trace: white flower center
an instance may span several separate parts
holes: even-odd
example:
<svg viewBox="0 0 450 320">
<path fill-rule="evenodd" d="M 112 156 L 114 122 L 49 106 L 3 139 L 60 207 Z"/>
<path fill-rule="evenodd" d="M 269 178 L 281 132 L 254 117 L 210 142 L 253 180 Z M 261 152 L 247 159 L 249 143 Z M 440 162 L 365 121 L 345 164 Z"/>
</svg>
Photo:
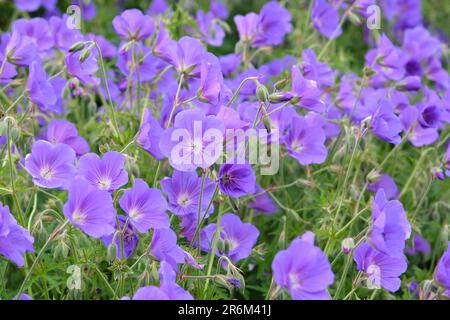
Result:
<svg viewBox="0 0 450 320">
<path fill-rule="evenodd" d="M 298 140 L 294 140 L 291 145 L 292 151 L 293 149 L 296 153 L 300 153 L 303 149 L 303 145 L 302 142 Z"/>
<path fill-rule="evenodd" d="M 191 148 L 194 153 L 197 153 L 201 151 L 202 149 L 203 144 L 201 140 L 193 140 L 191 144 Z"/>
<path fill-rule="evenodd" d="M 191 199 L 190 198 L 186 193 L 183 193 L 179 195 L 177 199 L 177 204 L 184 208 L 188 207 L 191 203 Z"/>
<path fill-rule="evenodd" d="M 98 180 L 98 185 L 99 189 L 104 190 L 106 190 L 110 189 L 112 181 L 107 177 L 101 177 L 99 181 Z"/>
<path fill-rule="evenodd" d="M 295 289 L 300 287 L 301 286 L 300 281 L 297 274 L 292 272 L 288 274 L 288 276 L 290 284 L 291 289 Z"/>
<path fill-rule="evenodd" d="M 140 219 L 142 216 L 141 212 L 136 208 L 132 208 L 129 210 L 129 214 L 130 218 L 136 221 Z"/>
<path fill-rule="evenodd" d="M 45 166 L 41 168 L 40 173 L 41 177 L 45 179 L 45 180 L 49 180 L 53 177 L 54 173 L 51 167 L 47 166 Z"/>
<path fill-rule="evenodd" d="M 83 225 L 85 223 L 86 219 L 86 215 L 83 213 L 78 209 L 77 209 L 73 212 L 72 216 L 72 220 L 76 223 L 80 225 Z"/>
</svg>

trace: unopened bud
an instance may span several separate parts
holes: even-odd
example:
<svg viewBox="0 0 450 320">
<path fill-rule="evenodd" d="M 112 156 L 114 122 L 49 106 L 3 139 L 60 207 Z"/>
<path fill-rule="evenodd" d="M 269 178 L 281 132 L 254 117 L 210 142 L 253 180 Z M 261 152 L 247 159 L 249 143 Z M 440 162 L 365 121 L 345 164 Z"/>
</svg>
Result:
<svg viewBox="0 0 450 320">
<path fill-rule="evenodd" d="M 108 246 L 107 251 L 107 257 L 109 261 L 113 261 L 117 256 L 117 244 L 116 246 L 115 241 L 114 241 Z"/>
<path fill-rule="evenodd" d="M 347 238 L 342 241 L 341 246 L 343 253 L 346 254 L 350 253 L 353 248 L 354 250 L 355 244 L 354 239 L 352 238 Z"/>
<path fill-rule="evenodd" d="M 269 93 L 267 88 L 263 85 L 259 85 L 256 90 L 256 95 L 259 100 L 260 101 L 265 103 L 265 102 L 269 101 Z"/>
<path fill-rule="evenodd" d="M 277 90 L 282 90 L 280 89 L 284 88 L 288 81 L 287 79 L 282 79 L 278 81 L 274 84 L 274 88 Z"/>
<path fill-rule="evenodd" d="M 81 41 L 75 43 L 70 47 L 69 52 L 71 52 L 72 53 L 80 51 L 85 47 L 85 42 Z"/>
<path fill-rule="evenodd" d="M 80 62 L 84 62 L 90 57 L 91 53 L 91 49 L 90 47 L 88 48 L 83 50 L 80 55 L 79 60 Z"/>
<path fill-rule="evenodd" d="M 292 94 L 288 92 L 277 92 L 269 95 L 269 99 L 270 103 L 280 103 L 289 101 L 293 99 L 294 98 L 293 94 Z"/>
</svg>

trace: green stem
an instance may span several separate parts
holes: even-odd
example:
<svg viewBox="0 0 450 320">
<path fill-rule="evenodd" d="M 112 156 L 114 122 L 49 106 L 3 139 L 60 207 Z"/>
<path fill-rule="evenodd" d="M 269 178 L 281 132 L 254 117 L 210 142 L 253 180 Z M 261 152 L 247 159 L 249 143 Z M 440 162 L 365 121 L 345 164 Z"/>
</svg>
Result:
<svg viewBox="0 0 450 320">
<path fill-rule="evenodd" d="M 172 108 L 171 112 L 170 113 L 168 121 L 166 125 L 166 128 L 169 128 L 172 122 L 175 112 L 176 109 L 178 105 L 178 102 L 182 84 L 184 79 L 184 75 L 185 74 L 181 73 L 179 78 L 178 85 Z"/>
<path fill-rule="evenodd" d="M 107 77 L 106 70 L 102 54 L 101 49 L 96 42 L 93 42 L 93 43 L 97 50 L 99 55 L 100 64 L 102 72 L 103 80 L 106 92 L 107 92 L 108 103 L 110 107 L 111 111 L 111 118 L 113 123 L 113 127 L 115 131 L 120 143 L 123 144 L 123 142 L 116 118 L 115 108 L 107 81 Z"/>
<path fill-rule="evenodd" d="M 69 222 L 67 219 L 62 225 L 56 228 L 55 229 L 49 237 L 39 252 L 30 269 L 26 275 L 22 283 L 16 296 L 20 298 L 20 296 L 24 290 L 28 281 L 32 274 L 37 264 L 41 258 L 44 252 L 47 248 L 49 245 L 51 241 L 53 241 L 58 234 L 65 229 Z"/>
<path fill-rule="evenodd" d="M 12 119 L 8 118 L 6 119 L 7 123 L 7 149 L 8 155 L 9 171 L 11 183 L 11 189 L 13 200 L 18 211 L 18 213 L 21 225 L 24 225 L 25 221 L 23 214 L 18 197 L 17 196 L 17 191 L 15 185 L 15 179 L 14 175 L 15 169 L 12 157 L 11 128 L 11 120 Z"/>
<path fill-rule="evenodd" d="M 221 205 L 220 205 L 217 219 L 216 224 L 216 228 L 213 239 L 213 243 L 209 258 L 207 270 L 207 275 L 205 276 L 209 277 L 211 274 L 215 255 L 216 247 L 217 249 L 217 244 L 219 237 L 220 230 L 220 226 L 222 211 Z M 204 291 L 204 295 L 207 291 L 209 283 L 209 279 L 208 279 L 205 284 Z"/>
<path fill-rule="evenodd" d="M 258 80 L 258 77 L 250 77 L 243 79 L 243 81 L 242 81 L 230 100 L 227 104 L 226 106 L 227 108 L 231 106 L 231 105 L 237 97 L 243 86 L 246 82 L 251 80 L 254 81 Z"/>
</svg>

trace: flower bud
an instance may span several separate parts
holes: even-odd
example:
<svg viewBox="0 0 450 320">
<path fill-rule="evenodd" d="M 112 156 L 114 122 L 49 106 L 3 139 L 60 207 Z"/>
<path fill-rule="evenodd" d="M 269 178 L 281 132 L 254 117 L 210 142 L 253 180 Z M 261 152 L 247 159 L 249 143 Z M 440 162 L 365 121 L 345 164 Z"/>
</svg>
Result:
<svg viewBox="0 0 450 320">
<path fill-rule="evenodd" d="M 80 55 L 79 60 L 80 62 L 84 62 L 85 61 L 90 57 L 91 53 L 91 47 L 86 48 L 88 49 L 84 49 Z"/>
<path fill-rule="evenodd" d="M 284 88 L 288 81 L 287 79 L 282 79 L 278 81 L 274 84 L 274 88 L 277 90 L 282 90 L 280 89 Z"/>
<path fill-rule="evenodd" d="M 72 53 L 80 51 L 84 48 L 85 44 L 85 42 L 81 41 L 75 43 L 70 47 L 69 52 L 71 52 Z"/>
<path fill-rule="evenodd" d="M 293 94 L 292 94 L 288 92 L 277 92 L 269 95 L 269 99 L 270 103 L 277 103 L 286 102 L 291 100 L 294 98 Z"/>
<path fill-rule="evenodd" d="M 347 238 L 343 240 L 341 244 L 341 247 L 344 254 L 349 254 L 354 247 L 355 247 L 355 243 L 353 238 Z"/>
<path fill-rule="evenodd" d="M 117 256 L 117 247 L 114 241 L 108 246 L 107 251 L 107 257 L 109 261 L 113 261 Z"/>
<path fill-rule="evenodd" d="M 265 103 L 265 102 L 269 101 L 269 93 L 267 88 L 263 85 L 259 85 L 256 90 L 256 95 L 259 100 L 260 101 Z"/>
</svg>

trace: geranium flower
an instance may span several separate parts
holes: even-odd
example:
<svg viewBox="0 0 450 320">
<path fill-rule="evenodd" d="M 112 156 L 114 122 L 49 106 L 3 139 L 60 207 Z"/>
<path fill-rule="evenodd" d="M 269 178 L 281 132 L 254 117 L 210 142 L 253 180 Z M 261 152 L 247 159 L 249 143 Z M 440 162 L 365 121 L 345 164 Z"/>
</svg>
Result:
<svg viewBox="0 0 450 320">
<path fill-rule="evenodd" d="M 110 192 L 116 190 L 128 182 L 128 172 L 124 169 L 125 157 L 120 153 L 115 151 L 111 151 L 104 154 L 101 159 L 96 153 L 89 153 L 82 156 L 78 162 L 78 170 L 77 174 L 85 179 L 93 186 L 101 190 L 106 190 Z"/>
<path fill-rule="evenodd" d="M 305 237 L 295 239 L 286 250 L 279 251 L 273 260 L 272 267 L 274 280 L 279 286 L 288 290 L 294 300 L 326 300 L 331 298 L 328 292 L 328 287 L 333 284 L 334 279 L 334 275 L 327 257 L 320 248 L 314 245 L 314 237 L 307 233 Z"/>
</svg>

